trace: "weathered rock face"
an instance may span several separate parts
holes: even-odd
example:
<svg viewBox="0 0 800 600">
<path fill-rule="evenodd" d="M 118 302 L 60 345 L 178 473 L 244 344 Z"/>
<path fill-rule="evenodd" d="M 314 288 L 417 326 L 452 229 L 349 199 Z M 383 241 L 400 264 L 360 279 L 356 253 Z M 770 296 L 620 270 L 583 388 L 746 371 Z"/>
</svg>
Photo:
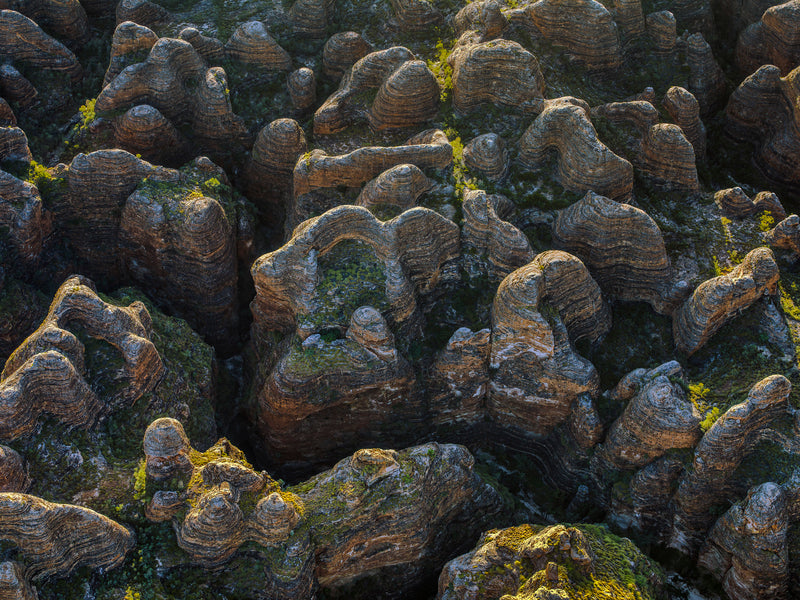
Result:
<svg viewBox="0 0 800 600">
<path fill-rule="evenodd" d="M 705 127 L 700 117 L 700 108 L 696 98 L 689 92 L 682 87 L 672 86 L 666 93 L 662 103 L 672 119 L 681 129 L 693 147 L 696 158 L 704 159 L 706 151 L 706 132 Z"/>
<path fill-rule="evenodd" d="M 627 301 L 647 301 L 658 313 L 669 314 L 675 302 L 675 294 L 671 281 L 671 268 L 660 229 L 647 213 L 630 205 L 617 203 L 590 191 L 583 199 L 560 212 L 553 228 L 553 238 L 555 245 L 573 253 L 583 260 L 606 293 Z"/>
<path fill-rule="evenodd" d="M 396 350 L 393 337 L 383 317 L 375 308 L 365 306 L 355 309 L 344 339 L 327 342 L 317 335 L 307 338 L 302 344 L 295 340 L 270 374 L 258 395 L 259 429 L 270 452 L 291 463 L 321 464 L 359 446 L 377 430 L 386 429 L 389 424 L 418 422 L 421 405 L 414 391 L 415 377 L 410 365 Z M 395 432 L 387 432 L 382 439 L 403 439 L 407 428 L 399 426 Z M 321 437 L 318 432 L 335 424 L 328 435 Z"/>
<path fill-rule="evenodd" d="M 191 446 L 181 423 L 175 419 L 169 418 L 161 418 L 154 421 L 148 426 L 143 439 L 143 446 L 146 459 L 146 473 L 149 478 L 156 480 L 163 480 L 178 474 L 192 471 L 190 459 Z"/>
<path fill-rule="evenodd" d="M 695 162 L 695 156 L 694 147 L 684 135 L 680 127 L 676 125 L 660 123 L 651 127 L 643 137 L 641 146 L 642 150 L 641 162 L 639 166 L 643 174 L 653 180 L 657 186 L 670 190 L 677 190 L 691 193 L 699 191 L 699 184 Z"/>
<path fill-rule="evenodd" d="M 116 28 L 112 38 L 109 64 L 104 77 L 103 86 L 107 85 L 128 66 L 137 62 L 136 58 L 143 53 L 148 53 L 158 39 L 157 35 L 149 28 L 130 21 L 123 21 Z"/>
<path fill-rule="evenodd" d="M 233 350 L 237 337 L 238 318 L 237 287 L 237 210 L 224 171 L 202 156 L 178 172 L 170 171 L 167 177 L 143 180 L 125 202 L 120 220 L 119 244 L 123 268 L 131 278 L 170 305 L 175 313 L 188 319 L 205 336 L 224 351 Z"/>
<path fill-rule="evenodd" d="M 465 447 L 432 443 L 400 451 L 364 448 L 327 471 L 299 485 L 284 489 L 264 472 L 254 472 L 242 452 L 223 439 L 203 453 L 189 448 L 192 471 L 188 486 L 181 476 L 161 481 L 155 494 L 148 479 L 149 515 L 154 505 L 167 506 L 169 493 L 179 498 L 169 511 L 181 521 L 177 541 L 195 563 L 209 567 L 222 565 L 235 556 L 242 543 L 251 542 L 246 555 L 259 557 L 237 560 L 257 560 L 266 570 L 264 586 L 283 598 L 289 598 L 288 592 L 303 589 L 309 598 L 319 586 L 334 591 L 367 574 L 379 574 L 400 595 L 419 583 L 417 578 L 442 565 L 446 555 L 466 542 L 503 508 L 499 494 L 473 471 L 474 460 Z"/>
<path fill-rule="evenodd" d="M 316 100 L 316 78 L 314 72 L 305 66 L 290 73 L 287 79 L 287 87 L 291 101 L 295 111 L 299 114 L 303 114 L 312 108 Z"/>
<path fill-rule="evenodd" d="M 12 355 L 5 365 L 0 382 L 3 409 L 0 415 L 0 439 L 11 440 L 32 433 L 42 413 L 54 415 L 58 420 L 68 425 L 91 427 L 102 413 L 121 404 L 129 405 L 156 386 L 163 374 L 163 363 L 151 340 L 151 320 L 144 305 L 137 301 L 125 308 L 110 305 L 99 298 L 89 280 L 76 276 L 64 282 L 57 292 L 45 321 Z M 88 336 L 105 341 L 120 353 L 123 363 L 118 378 L 124 384 L 114 397 L 99 399 L 82 376 L 85 347 L 71 330 L 83 330 Z"/>
<path fill-rule="evenodd" d="M 626 529 L 632 529 L 642 532 L 647 532 L 661 543 L 666 543 L 672 530 L 673 508 L 673 495 L 684 466 L 681 462 L 668 456 L 664 456 L 646 465 L 634 474 L 627 489 L 627 498 L 620 499 L 616 494 L 612 496 L 609 520 Z"/>
<path fill-rule="evenodd" d="M 597 339 L 610 329 L 610 317 L 597 285 L 579 260 L 565 252 L 549 251 L 537 256 L 534 261 L 510 274 L 499 286 L 492 310 L 492 341 L 490 366 L 497 370 L 491 380 L 488 407 L 490 418 L 502 427 L 520 430 L 528 435 L 545 435 L 569 417 L 573 403 L 581 396 L 595 397 L 599 391 L 598 375 L 593 365 L 574 351 L 570 341 L 583 337 Z"/>
<path fill-rule="evenodd" d="M 340 131 L 365 118 L 373 128 L 377 130 L 412 127 L 418 126 L 432 119 L 437 113 L 440 94 L 439 86 L 434 75 L 423 61 L 417 60 L 413 53 L 404 47 L 399 46 L 368 54 L 356 62 L 342 80 L 339 89 L 324 102 L 314 115 L 314 134 L 328 134 Z M 369 96 L 372 90 L 377 90 L 370 107 L 364 103 L 364 96 Z"/>
<path fill-rule="evenodd" d="M 722 326 L 765 294 L 774 294 L 780 274 L 771 250 L 762 246 L 753 250 L 747 254 L 742 262 L 730 273 L 708 280 L 700 285 L 673 315 L 673 335 L 678 349 L 689 354 L 694 353 L 706 343 Z"/>
<path fill-rule="evenodd" d="M 291 57 L 270 35 L 263 22 L 258 21 L 250 21 L 239 26 L 233 33 L 225 48 L 228 56 L 248 66 L 269 70 L 288 71 L 291 67 Z"/>
<path fill-rule="evenodd" d="M 663 57 L 668 57 L 672 55 L 675 50 L 676 45 L 677 31 L 676 21 L 672 12 L 668 11 L 660 11 L 651 13 L 646 16 L 646 27 L 647 33 L 653 43 L 655 53 Z"/>
<path fill-rule="evenodd" d="M 329 327 L 340 327 L 345 324 L 336 321 L 336 314 L 325 314 L 326 300 L 320 295 L 321 274 L 318 261 L 339 243 L 348 240 L 355 240 L 369 247 L 382 264 L 380 280 L 385 291 L 377 290 L 389 305 L 389 321 L 398 327 L 413 318 L 416 307 L 415 295 L 428 293 L 436 287 L 444 264 L 457 256 L 459 249 L 459 232 L 455 224 L 429 209 L 414 208 L 385 223 L 378 220 L 366 209 L 354 206 L 340 206 L 298 227 L 291 240 L 280 249 L 258 258 L 251 269 L 256 288 L 256 297 L 251 306 L 257 326 L 268 330 L 291 331 L 295 329 L 302 339 Z"/>
<path fill-rule="evenodd" d="M 290 10 L 290 18 L 293 26 L 294 32 L 300 35 L 312 38 L 324 38 L 326 34 L 326 29 L 329 23 L 330 16 L 335 7 L 335 3 L 331 0 L 295 0 Z"/>
<path fill-rule="evenodd" d="M 633 184 L 633 169 L 630 163 L 615 154 L 599 140 L 588 114 L 588 107 L 581 101 L 569 98 L 546 102 L 544 109 L 519 140 L 519 161 L 525 166 L 532 169 L 542 168 L 547 162 L 549 151 L 555 147 L 558 154 L 558 175 L 562 186 L 573 191 L 592 190 L 615 199 L 625 199 L 630 196 Z"/>
<path fill-rule="evenodd" d="M 327 40 L 323 49 L 323 74 L 327 77 L 337 80 L 343 77 L 357 61 L 372 52 L 373 48 L 359 33 L 349 31 L 336 33 Z"/>
<path fill-rule="evenodd" d="M 463 154 L 464 163 L 470 170 L 475 171 L 485 178 L 491 181 L 499 181 L 505 178 L 510 166 L 509 156 L 504 140 L 496 134 L 488 133 L 475 137 L 464 147 Z"/>
<path fill-rule="evenodd" d="M 480 422 L 486 413 L 486 399 L 490 377 L 489 372 L 489 359 L 491 348 L 491 330 L 487 328 L 474 332 L 467 328 L 460 328 L 453 333 L 445 347 L 436 357 L 431 368 L 429 387 L 430 404 L 434 413 L 434 421 L 438 424 L 445 424 L 459 423 L 470 424 Z"/>
<path fill-rule="evenodd" d="M 206 68 L 203 59 L 190 43 L 180 39 L 160 38 L 153 44 L 145 60 L 126 67 L 103 88 L 95 105 L 97 111 L 109 112 L 139 104 L 148 104 L 155 108 L 174 124 L 189 124 L 193 134 L 203 147 L 221 153 L 226 152 L 249 141 L 249 134 L 241 118 L 233 113 L 229 96 L 227 78 L 223 69 L 219 67 Z"/>
<path fill-rule="evenodd" d="M 710 46 L 706 41 L 701 33 L 694 33 L 687 38 L 687 60 L 690 70 L 688 89 L 696 98 L 700 106 L 700 111 L 703 116 L 708 116 L 722 107 L 726 88 L 725 76 L 715 59 Z"/>
<path fill-rule="evenodd" d="M 692 448 L 701 437 L 700 422 L 701 418 L 697 410 L 687 398 L 681 385 L 670 380 L 670 376 L 681 376 L 681 366 L 674 360 L 641 375 L 636 382 L 636 392 L 627 405 L 623 413 L 613 424 L 600 452 L 600 458 L 616 469 L 629 470 L 642 467 L 663 455 L 670 449 Z"/>
<path fill-rule="evenodd" d="M 797 157 L 800 146 L 800 135 L 797 124 L 797 100 L 800 93 L 800 68 L 795 69 L 784 78 L 780 77 L 780 70 L 772 65 L 764 65 L 743 81 L 730 97 L 726 110 L 726 132 L 734 138 L 755 145 L 754 162 L 769 179 L 792 186 L 800 175 L 800 161 Z"/>
<path fill-rule="evenodd" d="M 465 34 L 460 38 L 457 46 L 447 59 L 453 69 L 453 105 L 456 111 L 465 114 L 473 112 L 486 103 L 517 108 L 522 112 L 537 113 L 542 110 L 543 103 L 544 80 L 536 57 L 516 42 L 501 39 L 476 44 L 475 35 Z"/>
<path fill-rule="evenodd" d="M 37 99 L 38 93 L 33 84 L 24 77 L 13 65 L 5 64 L 0 65 L 0 88 L 5 98 L 9 101 L 15 102 L 23 109 L 32 105 Z"/>
<path fill-rule="evenodd" d="M 764 237 L 766 242 L 772 247 L 788 250 L 794 253 L 800 253 L 800 217 L 797 215 L 791 215 L 778 223 L 774 228 L 767 232 Z"/>
<path fill-rule="evenodd" d="M 1 0 L 0 8 L 17 11 L 28 17 L 48 30 L 56 33 L 58 37 L 65 40 L 73 46 L 79 46 L 85 43 L 90 35 L 89 26 L 86 13 L 79 0 Z"/>
<path fill-rule="evenodd" d="M 730 408 L 714 423 L 695 447 L 693 469 L 685 474 L 681 481 L 675 496 L 676 515 L 670 544 L 689 553 L 696 551 L 711 523 L 711 507 L 727 498 L 726 492 L 728 481 L 756 444 L 762 431 L 776 418 L 787 411 L 791 384 L 788 379 L 780 375 L 772 375 L 759 382 L 752 387 L 745 401 Z"/>
<path fill-rule="evenodd" d="M 268 124 L 258 134 L 245 169 L 245 183 L 247 194 L 265 213 L 274 215 L 274 221 L 281 221 L 284 213 L 283 194 L 291 189 L 293 171 L 298 158 L 306 152 L 307 146 L 305 134 L 297 121 L 283 117 Z"/>
<path fill-rule="evenodd" d="M 303 157 L 295 164 L 293 177 L 295 198 L 316 189 L 334 187 L 340 185 L 358 187 L 393 166 L 406 163 L 413 164 L 422 169 L 444 167 L 452 163 L 453 150 L 444 133 L 439 130 L 427 130 L 409 139 L 405 145 L 390 147 L 363 147 L 344 155 L 330 156 L 318 149 Z"/>
<path fill-rule="evenodd" d="M 528 20 L 546 38 L 556 44 L 565 47 L 570 54 L 582 62 L 590 69 L 609 69 L 618 67 L 621 62 L 621 52 L 617 28 L 610 12 L 600 3 L 593 0 L 539 0 L 519 9 L 520 16 Z M 516 17 L 515 11 L 510 11 L 509 18 Z"/>
<path fill-rule="evenodd" d="M 478 0 L 463 7 L 456 15 L 454 21 L 454 27 L 458 36 L 467 31 L 473 31 L 479 34 L 481 43 L 499 37 L 508 24 L 506 16 L 502 13 L 499 3 L 495 0 Z"/>
<path fill-rule="evenodd" d="M 20 454 L 11 448 L 0 445 L 0 492 L 26 492 L 31 483 L 24 460 Z"/>
<path fill-rule="evenodd" d="M 226 55 L 225 47 L 219 39 L 212 37 L 201 34 L 195 27 L 186 27 L 179 32 L 179 38 L 190 43 L 200 55 L 208 62 L 212 64 L 216 63 L 224 59 Z"/>
<path fill-rule="evenodd" d="M 113 125 L 116 146 L 131 153 L 141 155 L 145 160 L 160 164 L 173 164 L 180 163 L 183 157 L 188 154 L 188 144 L 172 123 L 154 107 L 144 104 L 132 107 L 125 114 L 114 120 Z"/>
<path fill-rule="evenodd" d="M 7 228 L 8 236 L 16 254 L 15 258 L 27 266 L 35 266 L 42 251 L 44 240 L 50 232 L 49 216 L 44 207 L 38 189 L 32 184 L 22 181 L 11 175 L 0 170 L 0 226 Z"/>
<path fill-rule="evenodd" d="M 722 582 L 724 590 L 732 600 L 743 600 L 747 598 L 775 599 L 788 597 L 789 561 L 787 538 L 789 522 L 786 494 L 781 486 L 774 483 L 765 483 L 751 489 L 743 501 L 735 505 L 719 519 L 710 532 L 698 562 Z"/>
<path fill-rule="evenodd" d="M 800 63 L 800 37 L 797 32 L 800 27 L 800 3 L 794 0 L 788 2 L 767 8 L 759 22 L 751 24 L 741 33 L 737 42 L 736 53 L 737 64 L 741 72 L 745 74 L 751 73 L 764 64 L 776 65 L 785 76 Z"/>
<path fill-rule="evenodd" d="M 601 526 L 593 525 L 523 525 L 501 530 L 493 529 L 483 534 L 474 550 L 448 562 L 439 579 L 438 600 L 463 600 L 485 597 L 546 600 L 562 600 L 586 593 L 590 597 L 599 597 L 610 592 L 616 598 L 637 597 L 650 600 L 665 598 L 664 577 L 660 569 L 627 539 L 614 536 Z M 628 588 L 621 582 L 633 580 L 637 581 Z"/>
<path fill-rule="evenodd" d="M 433 184 L 417 166 L 409 164 L 402 164 L 388 169 L 366 184 L 359 195 L 356 203 L 369 209 L 374 207 L 385 206 L 394 206 L 404 211 L 417 205 L 417 201 Z"/>
<path fill-rule="evenodd" d="M 427 0 L 391 0 L 391 4 L 396 18 L 401 29 L 405 31 L 423 31 L 441 24 L 443 17 L 442 13 L 433 4 Z"/>
<path fill-rule="evenodd" d="M 469 190 L 465 192 L 462 208 L 465 222 L 462 232 L 462 245 L 465 250 L 471 248 L 488 261 L 488 269 L 491 277 L 501 280 L 513 271 L 529 263 L 534 258 L 534 253 L 526 236 L 516 227 L 504 219 L 513 209 L 513 203 L 502 195 L 490 195 L 481 190 Z M 465 253 L 465 260 L 471 255 Z"/>
<path fill-rule="evenodd" d="M 169 12 L 159 4 L 146 0 L 120 0 L 116 7 L 116 18 L 118 24 L 125 21 L 132 21 L 150 27 L 155 27 L 171 21 L 171 16 Z"/>
<path fill-rule="evenodd" d="M 26 579 L 23 565 L 17 562 L 7 561 L 0 564 L 0 593 L 2 597 L 11 600 L 38 600 L 38 595 L 35 590 Z"/>
<path fill-rule="evenodd" d="M 93 568 L 111 569 L 121 565 L 127 552 L 134 546 L 133 536 L 127 528 L 96 512 L 79 506 L 51 503 L 36 497 L 17 493 L 0 493 L 0 536 L 18 547 L 28 567 L 28 575 L 34 578 L 43 578 L 55 575 L 66 576 L 81 565 Z"/>
<path fill-rule="evenodd" d="M 27 137 L 24 131 L 17 127 L 6 127 L 0 126 L 0 161 L 19 161 L 29 163 L 32 159 Z"/>
<path fill-rule="evenodd" d="M 38 68 L 67 73 L 73 81 L 79 80 L 82 76 L 83 71 L 74 54 L 61 43 L 48 35 L 33 20 L 13 10 L 0 10 L 0 54 L 16 62 Z"/>
</svg>

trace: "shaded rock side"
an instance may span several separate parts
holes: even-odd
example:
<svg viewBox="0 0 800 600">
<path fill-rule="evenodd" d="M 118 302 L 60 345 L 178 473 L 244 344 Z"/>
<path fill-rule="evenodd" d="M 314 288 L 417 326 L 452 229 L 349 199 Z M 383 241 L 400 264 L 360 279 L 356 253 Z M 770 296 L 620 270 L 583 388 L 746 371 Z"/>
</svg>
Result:
<svg viewBox="0 0 800 600">
<path fill-rule="evenodd" d="M 372 47 L 359 33 L 352 31 L 336 33 L 327 40 L 324 46 L 322 55 L 323 73 L 326 77 L 337 80 L 344 76 L 357 61 L 373 51 Z"/>
<path fill-rule="evenodd" d="M 7 228 L 9 241 L 14 249 L 15 257 L 20 263 L 30 267 L 36 264 L 43 248 L 44 242 L 51 229 L 49 214 L 45 209 L 37 187 L 0 170 L 0 227 Z"/>
<path fill-rule="evenodd" d="M 134 545 L 133 535 L 127 528 L 90 509 L 72 505 L 51 503 L 34 496 L 15 493 L 0 493 L 0 537 L 16 546 L 21 551 L 23 559 L 28 567 L 27 574 L 33 578 L 44 578 L 55 575 L 66 576 L 78 567 L 85 566 L 94 569 L 112 569 L 122 564 L 126 554 Z"/>
<path fill-rule="evenodd" d="M 717 62 L 710 46 L 701 33 L 694 33 L 687 38 L 687 60 L 690 70 L 688 85 L 688 89 L 696 98 L 700 106 L 701 116 L 709 116 L 721 108 L 724 101 L 727 85 L 723 71 Z"/>
<path fill-rule="evenodd" d="M 670 380 L 682 375 L 681 367 L 675 360 L 639 375 L 634 387 L 636 391 L 620 417 L 614 422 L 598 455 L 600 459 L 616 469 L 630 470 L 642 467 L 662 456 L 671 449 L 693 448 L 701 436 L 700 422 L 701 418 L 697 410 L 688 399 L 680 383 Z"/>
<path fill-rule="evenodd" d="M 772 375 L 755 384 L 751 389 L 745 401 L 730 408 L 718 419 L 704 435 L 695 448 L 692 470 L 687 472 L 682 479 L 675 496 L 676 512 L 671 545 L 690 553 L 696 550 L 711 524 L 712 517 L 710 510 L 712 506 L 727 499 L 727 485 L 736 470 L 758 441 L 761 433 L 773 420 L 786 412 L 791 385 L 788 379 L 780 375 Z"/>
<path fill-rule="evenodd" d="M 496 134 L 488 133 L 476 137 L 467 143 L 463 151 L 464 164 L 472 171 L 476 171 L 483 177 L 491 181 L 500 181 L 507 176 L 510 165 L 509 154 L 504 140 Z"/>
<path fill-rule="evenodd" d="M 0 445 L 0 492 L 26 492 L 31 483 L 28 473 L 27 467 L 21 455 L 10 447 L 6 446 Z"/>
<path fill-rule="evenodd" d="M 699 557 L 698 564 L 706 568 L 720 581 L 729 598 L 733 600 L 756 598 L 768 600 L 788 598 L 789 570 L 789 556 L 787 538 L 789 523 L 787 496 L 782 487 L 774 483 L 765 483 L 751 489 L 745 499 L 735 505 L 719 519 L 711 530 Z"/>
<path fill-rule="evenodd" d="M 23 565 L 18 562 L 12 561 L 7 561 L 0 564 L 0 595 L 9 600 L 38 600 L 38 595 L 34 587 L 32 587 L 25 577 L 25 570 Z"/>
<path fill-rule="evenodd" d="M 800 67 L 796 68 L 785 77 L 781 79 L 779 69 L 773 65 L 764 65 L 743 81 L 730 97 L 726 110 L 726 132 L 736 140 L 754 144 L 754 163 L 769 179 L 792 187 L 800 177 L 800 131 L 798 127 L 798 105 L 797 100 L 800 95 Z"/>
<path fill-rule="evenodd" d="M 164 373 L 162 361 L 151 340 L 151 323 L 149 314 L 141 302 L 135 302 L 126 308 L 110 305 L 99 298 L 89 280 L 76 276 L 65 281 L 56 294 L 45 321 L 12 355 L 5 364 L 0 383 L 0 393 L 3 397 L 0 438 L 9 440 L 32 433 L 42 412 L 51 414 L 64 424 L 85 427 L 92 426 L 102 412 L 121 403 L 129 405 L 156 386 Z M 83 378 L 84 346 L 69 329 L 81 327 L 89 336 L 107 342 L 119 352 L 124 362 L 119 378 L 124 384 L 114 397 L 99 399 Z"/>
<path fill-rule="evenodd" d="M 386 170 L 377 177 L 366 184 L 360 193 L 356 201 L 357 205 L 370 209 L 384 206 L 394 206 L 404 211 L 417 205 L 417 200 L 432 187 L 432 183 L 417 166 L 409 164 L 401 164 Z"/>
<path fill-rule="evenodd" d="M 10 10 L 0 10 L 0 54 L 16 62 L 38 68 L 55 71 L 66 72 L 74 82 L 80 79 L 84 73 L 74 54 L 61 43 L 48 35 L 32 20 L 16 11 Z"/>
<path fill-rule="evenodd" d="M 713 278 L 702 283 L 693 293 L 673 314 L 673 334 L 677 348 L 683 352 L 692 354 L 702 347 L 718 330 L 765 294 L 774 294 L 780 274 L 771 249 L 764 247 L 751 250 L 739 265 L 730 273 Z"/>
<path fill-rule="evenodd" d="M 658 313 L 669 314 L 675 302 L 675 294 L 671 281 L 671 268 L 661 232 L 657 225 L 647 213 L 630 205 L 618 203 L 589 191 L 584 198 L 560 212 L 553 227 L 553 240 L 555 245 L 575 254 L 584 262 L 605 292 L 623 300 L 648 302 Z"/>
<path fill-rule="evenodd" d="M 580 192 L 591 190 L 615 199 L 625 199 L 630 196 L 633 185 L 633 168 L 629 162 L 619 157 L 600 141 L 588 115 L 588 108 L 580 101 L 567 98 L 547 102 L 544 109 L 519 140 L 519 161 L 528 169 L 541 169 L 548 163 L 550 150 L 555 149 L 558 155 L 557 162 L 558 174 L 561 185 L 567 189 Z"/>
<path fill-rule="evenodd" d="M 770 6 L 763 14 L 760 21 L 749 26 L 740 34 L 736 48 L 736 59 L 737 65 L 743 74 L 752 73 L 762 65 L 769 64 L 777 66 L 784 76 L 800 64 L 800 1 L 791 0 L 782 4 Z"/>
<path fill-rule="evenodd" d="M 700 106 L 695 97 L 687 90 L 678 86 L 671 86 L 663 98 L 662 104 L 674 122 L 680 127 L 687 139 L 691 143 L 697 159 L 704 159 L 706 152 L 706 129 L 700 117 Z"/>
<path fill-rule="evenodd" d="M 463 600 L 487 597 L 511 599 L 560 600 L 580 597 L 599 598 L 607 595 L 620 600 L 638 598 L 650 600 L 667 598 L 664 575 L 659 566 L 646 557 L 630 540 L 612 535 L 601 525 L 525 525 L 500 530 L 494 529 L 484 533 L 474 550 L 447 563 L 439 578 L 437 600 Z"/>
</svg>

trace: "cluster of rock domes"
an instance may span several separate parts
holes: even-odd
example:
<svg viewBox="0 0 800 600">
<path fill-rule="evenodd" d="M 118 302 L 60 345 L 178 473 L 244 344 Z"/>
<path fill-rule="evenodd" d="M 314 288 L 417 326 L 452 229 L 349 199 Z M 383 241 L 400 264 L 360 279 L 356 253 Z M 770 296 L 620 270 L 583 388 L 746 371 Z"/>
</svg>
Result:
<svg viewBox="0 0 800 600">
<path fill-rule="evenodd" d="M 800 524 L 799 361 L 800 157 L 800 2 L 698 2 L 661 3 L 652 13 L 640 0 L 484 0 L 453 4 L 441 0 L 242 2 L 163 0 L 0 0 L 0 516 L 0 598 L 471 598 L 666 598 L 669 585 L 708 588 L 702 576 L 711 575 L 729 598 L 783 599 L 799 595 L 796 530 Z M 613 529 L 665 558 L 661 566 Z M 687 581 L 666 572 L 681 562 Z"/>
</svg>

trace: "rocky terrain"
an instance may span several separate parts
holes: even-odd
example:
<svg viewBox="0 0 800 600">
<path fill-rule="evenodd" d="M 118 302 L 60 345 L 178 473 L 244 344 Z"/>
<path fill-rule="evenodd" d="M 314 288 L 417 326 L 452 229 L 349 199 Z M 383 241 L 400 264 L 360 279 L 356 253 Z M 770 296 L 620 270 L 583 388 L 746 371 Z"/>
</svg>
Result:
<svg viewBox="0 0 800 600">
<path fill-rule="evenodd" d="M 533 600 L 786 600 L 800 596 L 800 13 L 800 1 L 473 0 L 0 0 L 0 600 L 306 600 L 316 599 Z"/>
</svg>

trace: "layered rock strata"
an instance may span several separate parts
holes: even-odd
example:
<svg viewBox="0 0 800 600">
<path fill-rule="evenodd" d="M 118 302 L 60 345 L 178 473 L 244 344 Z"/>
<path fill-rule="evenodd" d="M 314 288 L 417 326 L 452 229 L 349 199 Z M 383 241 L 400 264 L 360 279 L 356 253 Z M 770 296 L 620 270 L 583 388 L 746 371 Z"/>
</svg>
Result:
<svg viewBox="0 0 800 600">
<path fill-rule="evenodd" d="M 486 103 L 514 108 L 523 112 L 539 113 L 544 105 L 543 95 L 545 83 L 536 57 L 516 42 L 501 39 L 476 44 L 471 34 L 464 34 L 447 60 L 452 67 L 453 105 L 457 112 L 467 114 L 473 112 Z"/>
<path fill-rule="evenodd" d="M 706 152 L 706 129 L 700 117 L 700 106 L 695 97 L 682 87 L 671 86 L 665 95 L 662 103 L 672 119 L 681 129 L 686 137 L 692 145 L 697 159 L 704 159 Z"/>
<path fill-rule="evenodd" d="M 692 469 L 685 472 L 675 495 L 676 514 L 672 534 L 671 545 L 689 553 L 695 552 L 712 522 L 711 509 L 714 505 L 726 501 L 730 478 L 759 440 L 762 432 L 777 418 L 786 413 L 788 406 L 788 399 L 792 386 L 788 379 L 780 375 L 772 375 L 755 384 L 751 389 L 746 400 L 729 408 L 707 431 L 695 448 Z"/>
<path fill-rule="evenodd" d="M 611 593 L 616 598 L 634 597 L 652 600 L 665 596 L 665 580 L 661 570 L 628 539 L 614 537 L 602 526 L 526 525 L 501 530 L 493 529 L 483 534 L 476 547 L 470 552 L 454 559 L 446 565 L 439 578 L 437 600 L 464 600 L 480 597 L 475 590 L 485 590 L 486 597 L 507 598 L 529 598 L 539 600 L 559 600 L 581 596 L 598 597 Z M 636 581 L 625 587 L 622 581 Z"/>
<path fill-rule="evenodd" d="M 557 150 L 557 171 L 561 185 L 567 189 L 580 192 L 592 190 L 615 199 L 625 199 L 630 196 L 633 185 L 633 169 L 630 163 L 616 155 L 598 139 L 597 134 L 589 118 L 588 107 L 582 102 L 567 97 L 547 102 L 542 112 L 520 138 L 518 160 L 528 169 L 542 169 L 547 163 L 551 149 Z"/>
<path fill-rule="evenodd" d="M 780 273 L 771 250 L 762 246 L 753 250 L 746 255 L 741 263 L 731 272 L 703 282 L 673 315 L 673 334 L 677 348 L 688 354 L 692 354 L 700 348 L 724 325 L 764 295 L 775 293 Z"/>
<path fill-rule="evenodd" d="M 56 294 L 45 321 L 25 341 L 6 362 L 0 382 L 0 393 L 3 397 L 0 438 L 10 440 L 30 434 L 42 413 L 52 414 L 64 424 L 85 427 L 91 426 L 103 412 L 121 403 L 129 405 L 156 386 L 162 377 L 165 368 L 151 340 L 151 323 L 149 314 L 141 302 L 135 302 L 126 308 L 110 305 L 99 298 L 89 280 L 76 276 L 64 282 Z M 115 397 L 99 399 L 83 377 L 84 346 L 70 330 L 78 327 L 91 337 L 105 341 L 117 350 L 125 363 L 117 377 L 125 384 Z"/>
<path fill-rule="evenodd" d="M 327 40 L 323 48 L 322 60 L 323 64 L 323 74 L 330 79 L 338 80 L 342 78 L 358 60 L 371 53 L 373 48 L 359 33 L 351 31 L 336 33 Z"/>
<path fill-rule="evenodd" d="M 726 110 L 726 132 L 737 140 L 755 145 L 754 162 L 767 177 L 779 183 L 791 186 L 800 178 L 800 134 L 797 123 L 797 100 L 800 95 L 800 67 L 781 79 L 779 69 L 772 65 L 764 65 L 743 81 L 730 97 Z"/>
<path fill-rule="evenodd" d="M 606 293 L 623 300 L 648 302 L 659 313 L 670 314 L 676 302 L 676 290 L 671 281 L 671 268 L 661 232 L 655 222 L 642 210 L 626 204 L 621 204 L 589 191 L 584 198 L 559 213 L 553 228 L 553 240 L 555 245 L 573 253 L 583 260 Z"/>
<path fill-rule="evenodd" d="M 694 33 L 687 38 L 687 60 L 690 70 L 688 89 L 696 98 L 700 106 L 701 115 L 708 116 L 722 107 L 726 90 L 726 82 L 724 74 L 714 56 L 711 48 L 701 33 Z"/>
<path fill-rule="evenodd" d="M 54 575 L 66 576 L 82 565 L 94 569 L 112 569 L 121 565 L 127 553 L 134 545 L 133 535 L 127 528 L 104 516 L 89 509 L 72 505 L 51 503 L 34 496 L 15 493 L 0 493 L 0 537 L 18 547 L 27 566 L 27 575 L 33 578 L 44 578 Z"/>
<path fill-rule="evenodd" d="M 382 206 L 393 206 L 398 208 L 402 211 L 412 208 L 417 205 L 417 201 L 433 184 L 417 166 L 409 164 L 401 164 L 386 170 L 377 177 L 366 184 L 356 200 L 356 204 L 369 209 Z"/>
<path fill-rule="evenodd" d="M 476 137 L 466 144 L 463 151 L 464 164 L 472 171 L 476 172 L 490 181 L 502 181 L 508 173 L 510 166 L 509 154 L 504 141 L 501 137 L 493 133 L 488 133 Z"/>
<path fill-rule="evenodd" d="M 430 120 L 437 114 L 440 94 L 439 86 L 434 75 L 423 61 L 417 60 L 414 54 L 406 48 L 398 46 L 368 54 L 356 62 L 342 80 L 338 90 L 323 103 L 314 115 L 314 134 L 331 134 L 342 130 L 364 119 L 376 130 L 416 127 Z M 369 96 L 374 92 L 374 98 L 368 106 L 364 101 L 364 96 Z"/>
<path fill-rule="evenodd" d="M 291 67 L 291 56 L 272 38 L 263 22 L 257 21 L 251 21 L 242 24 L 234 31 L 225 47 L 226 52 L 229 57 L 249 67 L 255 67 L 266 70 L 288 71 Z"/>
<path fill-rule="evenodd" d="M 761 17 L 760 21 L 749 26 L 740 34 L 736 48 L 736 61 L 741 72 L 745 74 L 751 73 L 764 64 L 776 65 L 784 75 L 800 64 L 800 8 L 800 3 L 796 0 L 791 0 L 782 4 L 770 6 Z"/>
<path fill-rule="evenodd" d="M 30 486 L 31 481 L 28 475 L 27 467 L 21 455 L 10 447 L 0 445 L 0 492 L 26 492 Z"/>
<path fill-rule="evenodd" d="M 15 259 L 25 266 L 35 266 L 43 248 L 45 240 L 51 230 L 49 216 L 44 206 L 38 190 L 35 186 L 0 170 L 0 226 L 7 228 L 9 240 L 15 252 Z"/>
</svg>

